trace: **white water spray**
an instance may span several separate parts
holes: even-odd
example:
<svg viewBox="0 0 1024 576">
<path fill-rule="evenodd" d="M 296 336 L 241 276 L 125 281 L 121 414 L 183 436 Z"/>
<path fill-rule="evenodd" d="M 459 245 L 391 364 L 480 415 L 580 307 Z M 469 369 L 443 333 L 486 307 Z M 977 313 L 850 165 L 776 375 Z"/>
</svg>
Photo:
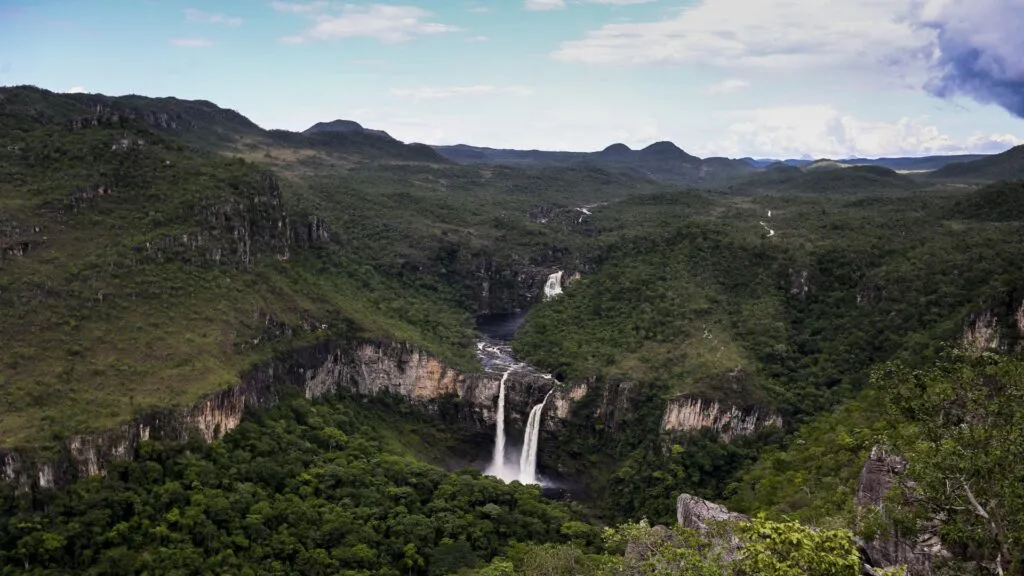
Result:
<svg viewBox="0 0 1024 576">
<path fill-rule="evenodd" d="M 558 271 L 550 275 L 549 275 L 544 287 L 544 295 L 546 300 L 548 300 L 562 294 L 562 283 L 563 271 Z"/>
<path fill-rule="evenodd" d="M 533 407 L 529 415 L 524 437 L 524 443 L 520 461 L 519 481 L 525 484 L 537 484 L 536 475 L 537 451 L 538 445 L 542 412 L 548 398 L 553 390 L 546 395 L 541 403 Z"/>
<path fill-rule="evenodd" d="M 508 481 L 515 478 L 515 472 L 507 467 L 505 460 L 505 407 L 506 385 L 507 379 L 512 371 L 512 367 L 504 372 L 500 382 L 496 420 L 497 424 L 495 443 L 493 452 L 492 461 L 485 473 L 502 479 Z"/>
</svg>

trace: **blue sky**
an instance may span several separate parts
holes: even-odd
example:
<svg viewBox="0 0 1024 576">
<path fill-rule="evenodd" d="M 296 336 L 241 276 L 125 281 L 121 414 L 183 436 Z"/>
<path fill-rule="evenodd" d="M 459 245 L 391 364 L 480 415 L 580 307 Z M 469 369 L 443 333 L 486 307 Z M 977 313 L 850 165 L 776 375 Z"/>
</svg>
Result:
<svg viewBox="0 0 1024 576">
<path fill-rule="evenodd" d="M 545 149 L 596 150 L 616 141 L 638 147 L 667 139 L 698 155 L 839 157 L 1001 151 L 1024 140 L 1024 42 L 1013 24 L 1024 19 L 1021 0 L 411 0 L 397 2 L 133 0 L 0 0 L 0 85 L 33 84 L 53 90 L 202 98 L 239 111 L 264 127 L 301 130 L 318 121 L 346 117 L 408 141 Z"/>
</svg>

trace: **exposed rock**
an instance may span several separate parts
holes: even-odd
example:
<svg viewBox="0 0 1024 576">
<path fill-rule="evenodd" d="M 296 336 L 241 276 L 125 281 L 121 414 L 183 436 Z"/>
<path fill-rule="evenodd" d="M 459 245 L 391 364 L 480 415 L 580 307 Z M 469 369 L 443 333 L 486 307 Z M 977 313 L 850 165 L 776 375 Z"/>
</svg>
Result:
<svg viewBox="0 0 1024 576">
<path fill-rule="evenodd" d="M 365 341 L 342 344 L 326 342 L 299 351 L 250 371 L 239 384 L 208 396 L 191 406 L 156 410 L 106 433 L 77 435 L 65 440 L 56 458 L 38 457 L 0 449 L 0 479 L 16 483 L 21 490 L 66 485 L 74 479 L 104 473 L 112 462 L 133 458 L 141 441 L 150 440 L 184 441 L 195 435 L 207 441 L 216 439 L 237 427 L 246 410 L 271 406 L 292 388 L 311 400 L 345 391 L 365 395 L 391 394 L 403 397 L 420 409 L 434 413 L 454 402 L 459 422 L 479 428 L 494 423 L 500 373 L 463 374 L 424 352 L 407 345 Z M 554 385 L 554 381 L 529 371 L 516 371 L 509 377 L 506 388 L 508 415 L 512 421 L 524 422 L 531 407 L 537 404 Z"/>
<path fill-rule="evenodd" d="M 551 413 L 555 415 L 558 419 L 565 420 L 570 416 L 572 405 L 580 400 L 586 395 L 589 390 L 589 385 L 585 382 L 581 382 L 557 388 L 551 397 L 550 404 L 554 409 Z"/>
<path fill-rule="evenodd" d="M 996 315 L 989 310 L 972 314 L 966 319 L 961 341 L 963 346 L 969 351 L 977 353 L 992 350 L 997 350 L 1001 348 L 1001 338 L 998 319 Z"/>
<path fill-rule="evenodd" d="M 753 434 L 767 427 L 782 427 L 782 419 L 777 413 L 754 409 L 742 410 L 736 406 L 720 404 L 719 402 L 689 397 L 680 397 L 670 401 L 666 407 L 662 420 L 661 427 L 662 432 L 690 432 L 708 429 L 714 430 L 722 441 L 729 442 L 734 438 Z"/>
<path fill-rule="evenodd" d="M 885 446 L 877 445 L 872 450 L 858 480 L 854 501 L 859 523 L 870 511 L 878 512 L 887 525 L 886 532 L 869 541 L 861 541 L 862 554 L 866 557 L 866 564 L 872 568 L 884 568 L 902 565 L 907 565 L 908 576 L 924 576 L 932 574 L 933 564 L 938 560 L 949 556 L 937 535 L 938 523 L 932 522 L 920 527 L 919 535 L 901 534 L 897 525 L 890 521 L 885 509 L 885 497 L 900 480 L 900 476 L 906 471 L 907 461 L 900 456 L 892 453 Z"/>
<path fill-rule="evenodd" d="M 805 299 L 811 288 L 809 281 L 809 274 L 807 270 L 795 271 L 791 269 L 790 272 L 790 286 L 789 293 L 794 296 L 802 300 Z"/>
<path fill-rule="evenodd" d="M 738 558 L 741 542 L 728 525 L 749 521 L 749 517 L 729 510 L 725 507 L 686 493 L 681 493 L 677 499 L 677 507 L 676 514 L 678 524 L 685 528 L 697 531 L 703 534 L 711 534 L 715 546 L 722 555 L 722 559 L 728 562 Z"/>
<path fill-rule="evenodd" d="M 968 351 L 975 353 L 990 351 L 1008 353 L 1021 349 L 1024 344 L 1024 293 L 1017 291 L 1005 295 L 1002 301 L 996 301 L 985 308 L 970 314 L 965 318 L 960 339 L 961 346 Z"/>
</svg>

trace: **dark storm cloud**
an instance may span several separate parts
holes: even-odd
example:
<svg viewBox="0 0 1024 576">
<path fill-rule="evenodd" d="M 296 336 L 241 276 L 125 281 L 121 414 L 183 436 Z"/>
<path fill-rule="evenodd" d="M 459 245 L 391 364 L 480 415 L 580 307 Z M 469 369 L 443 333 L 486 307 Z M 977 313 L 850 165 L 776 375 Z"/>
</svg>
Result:
<svg viewBox="0 0 1024 576">
<path fill-rule="evenodd" d="M 916 25 L 936 32 L 932 55 L 932 76 L 924 87 L 933 95 L 944 98 L 961 94 L 983 103 L 997 104 L 1018 117 L 1024 117 L 1024 1 L 1020 0 L 927 0 L 918 4 Z"/>
</svg>

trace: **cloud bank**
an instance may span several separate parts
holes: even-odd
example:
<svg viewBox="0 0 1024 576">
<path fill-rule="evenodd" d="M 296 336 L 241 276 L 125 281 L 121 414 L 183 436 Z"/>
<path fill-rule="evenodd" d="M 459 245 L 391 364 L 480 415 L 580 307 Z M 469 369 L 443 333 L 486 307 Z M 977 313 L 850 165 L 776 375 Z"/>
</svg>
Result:
<svg viewBox="0 0 1024 576">
<path fill-rule="evenodd" d="M 1024 118 L 1024 3 L 1020 0 L 922 0 L 914 6 L 913 25 L 917 28 L 934 32 L 934 39 L 931 45 L 931 76 L 924 86 L 928 92 L 942 98 L 963 95 L 982 103 L 998 105 L 1020 118 Z"/>
</svg>

